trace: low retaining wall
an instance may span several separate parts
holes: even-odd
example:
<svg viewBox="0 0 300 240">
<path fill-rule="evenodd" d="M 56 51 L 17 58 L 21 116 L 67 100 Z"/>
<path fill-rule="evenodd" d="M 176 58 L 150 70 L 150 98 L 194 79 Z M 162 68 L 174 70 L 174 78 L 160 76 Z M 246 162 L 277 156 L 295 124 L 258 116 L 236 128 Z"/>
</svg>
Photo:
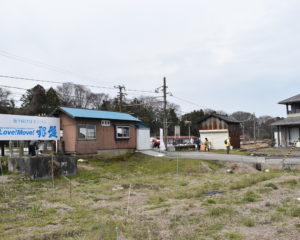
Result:
<svg viewBox="0 0 300 240">
<path fill-rule="evenodd" d="M 63 155 L 53 156 L 53 163 L 51 156 L 22 157 L 10 158 L 8 160 L 8 170 L 11 172 L 20 172 L 24 174 L 32 179 L 42 179 L 51 178 L 53 171 L 54 176 L 69 175 L 73 175 L 77 173 L 77 161 L 74 157 L 70 156 Z"/>
<path fill-rule="evenodd" d="M 284 165 L 281 163 L 269 163 L 265 162 L 255 163 L 244 162 L 240 161 L 241 162 L 235 161 L 229 161 L 215 160 L 216 163 L 221 165 L 230 164 L 234 165 L 235 164 L 244 164 L 252 167 L 260 171 L 271 170 L 300 170 L 300 164 L 292 163 L 285 163 Z"/>
<path fill-rule="evenodd" d="M 136 151 L 133 149 L 110 149 L 108 150 L 99 150 L 98 149 L 97 154 L 108 153 L 114 155 L 120 155 L 128 153 L 133 153 Z"/>
</svg>

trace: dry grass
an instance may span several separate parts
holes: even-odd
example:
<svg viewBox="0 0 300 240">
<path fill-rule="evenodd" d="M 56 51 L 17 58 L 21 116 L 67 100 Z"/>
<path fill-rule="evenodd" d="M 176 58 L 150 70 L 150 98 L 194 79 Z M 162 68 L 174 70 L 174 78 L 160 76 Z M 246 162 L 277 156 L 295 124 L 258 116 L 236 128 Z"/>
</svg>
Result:
<svg viewBox="0 0 300 240">
<path fill-rule="evenodd" d="M 79 175 L 71 177 L 73 191 L 69 192 L 69 183 L 63 178 L 55 179 L 55 190 L 50 180 L 32 181 L 22 180 L 20 175 L 6 175 L 4 184 L 1 183 L 0 222 L 0 229 L 1 239 L 105 239 L 143 239 L 147 240 L 164 239 L 168 240 L 193 239 L 297 239 L 300 233 L 300 202 L 295 198 L 300 197 L 299 178 L 299 172 L 278 172 L 264 173 L 260 172 L 227 174 L 223 167 L 208 161 L 189 159 L 179 159 L 179 171 L 177 175 L 177 159 L 154 158 L 138 154 L 107 160 L 92 160 L 87 163 L 79 163 Z M 211 191 L 216 191 L 214 195 L 206 195 Z M 128 196 L 129 190 L 131 193 L 128 206 Z"/>
</svg>

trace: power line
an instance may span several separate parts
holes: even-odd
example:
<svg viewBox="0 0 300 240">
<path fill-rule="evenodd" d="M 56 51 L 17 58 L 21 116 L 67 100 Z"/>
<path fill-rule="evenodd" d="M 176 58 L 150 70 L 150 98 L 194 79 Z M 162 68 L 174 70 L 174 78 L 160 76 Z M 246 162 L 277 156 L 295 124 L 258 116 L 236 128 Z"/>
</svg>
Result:
<svg viewBox="0 0 300 240">
<path fill-rule="evenodd" d="M 197 106 L 201 108 L 205 108 L 203 109 L 207 108 L 207 107 L 199 105 L 199 104 L 194 103 L 191 101 L 178 97 L 177 97 L 173 95 L 169 95 L 174 98 L 182 101 L 193 105 Z"/>
<path fill-rule="evenodd" d="M 53 83 L 60 84 L 67 83 L 69 82 L 64 82 L 54 81 L 38 79 L 33 78 L 29 78 L 13 76 L 4 75 L 0 75 L 0 78 L 18 79 L 20 80 L 31 81 L 42 82 L 49 83 Z M 115 89 L 112 87 L 107 87 L 91 85 L 85 85 L 83 86 L 87 86 L 95 88 L 100 88 L 111 89 Z"/>
<path fill-rule="evenodd" d="M 87 78 L 95 82 L 96 79 L 86 76 L 82 75 L 60 67 L 52 65 L 42 62 L 34 60 L 24 57 L 13 54 L 6 51 L 0 50 L 0 55 L 5 57 L 8 58 L 19 61 L 35 66 L 49 70 L 60 73 L 65 74 L 70 74 L 78 77 L 81 78 L 87 79 Z"/>
<path fill-rule="evenodd" d="M 26 90 L 28 89 L 17 87 L 4 85 L 0 85 L 0 87 L 12 88 L 22 90 Z"/>
<path fill-rule="evenodd" d="M 11 59 L 23 62 L 29 64 L 39 67 L 44 68 L 48 70 L 54 71 L 60 73 L 69 74 L 85 79 L 89 79 L 93 81 L 94 82 L 99 80 L 92 77 L 91 77 L 79 74 L 69 70 L 53 65 L 38 61 L 34 60 L 24 57 L 13 54 L 6 51 L 0 50 L 0 55 Z M 127 91 L 132 91 L 143 92 L 154 93 L 154 91 L 143 90 L 127 89 Z M 94 86 L 90 85 L 90 87 L 101 88 L 114 89 L 112 88 L 106 87 L 102 87 Z M 24 78 L 23 80 L 28 80 Z M 61 82 L 57 82 L 55 83 L 59 83 Z"/>
<path fill-rule="evenodd" d="M 67 82 L 63 82 L 55 81 L 45 80 L 33 78 L 29 78 L 14 76 L 4 75 L 0 75 L 0 78 L 18 79 L 20 80 L 31 81 L 42 82 L 49 83 L 53 83 L 58 84 L 69 83 Z M 112 87 L 101 86 L 93 85 L 83 85 L 85 86 L 93 88 L 104 89 L 108 89 L 113 90 L 116 88 Z M 127 91 L 142 92 L 155 93 L 155 91 L 139 90 L 131 89 L 127 89 Z"/>
</svg>

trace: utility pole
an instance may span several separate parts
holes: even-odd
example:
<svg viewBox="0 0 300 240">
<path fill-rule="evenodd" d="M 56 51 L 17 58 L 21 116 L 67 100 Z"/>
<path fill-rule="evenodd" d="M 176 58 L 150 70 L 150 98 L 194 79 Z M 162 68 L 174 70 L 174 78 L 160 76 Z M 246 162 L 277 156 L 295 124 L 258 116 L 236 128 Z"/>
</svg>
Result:
<svg viewBox="0 0 300 240">
<path fill-rule="evenodd" d="M 168 88 L 166 84 L 166 77 L 164 77 L 163 80 L 163 86 L 158 87 L 155 91 L 157 93 L 161 90 L 163 93 L 163 126 L 163 140 L 165 144 L 165 145 L 167 149 L 167 140 L 168 132 L 167 134 L 168 129 L 167 120 L 167 94 L 170 94 L 167 92 L 167 88 Z"/>
<path fill-rule="evenodd" d="M 189 134 L 189 143 L 191 143 L 190 130 L 191 124 L 192 122 L 187 120 L 186 119 L 185 124 L 188 125 L 189 129 L 188 128 L 189 132 L 188 130 Z"/>
<path fill-rule="evenodd" d="M 166 78 L 165 76 L 163 79 L 163 89 L 164 105 L 164 121 L 163 119 L 164 123 L 163 125 L 164 131 L 164 142 L 167 150 L 167 135 L 168 137 L 167 130 L 167 95 L 166 97 L 167 93 Z"/>
<path fill-rule="evenodd" d="M 123 84 L 122 86 L 120 85 L 117 86 L 114 86 L 114 88 L 118 88 L 119 90 L 119 96 L 118 94 L 119 100 L 119 111 L 122 112 L 123 102 L 123 97 L 127 94 L 123 93 L 123 89 L 125 92 L 125 87 Z"/>
<path fill-rule="evenodd" d="M 256 143 L 256 120 L 255 113 L 253 113 L 253 131 L 254 143 Z"/>
</svg>

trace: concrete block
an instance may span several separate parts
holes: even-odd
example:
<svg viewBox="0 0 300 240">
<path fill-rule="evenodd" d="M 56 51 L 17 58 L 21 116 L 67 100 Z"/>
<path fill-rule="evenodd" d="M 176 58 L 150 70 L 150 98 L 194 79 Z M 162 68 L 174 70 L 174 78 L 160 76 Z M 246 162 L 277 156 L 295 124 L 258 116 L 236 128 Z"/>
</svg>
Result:
<svg viewBox="0 0 300 240">
<path fill-rule="evenodd" d="M 26 175 L 32 179 L 46 179 L 52 177 L 52 168 L 53 170 L 54 176 L 69 175 L 73 175 L 77 173 L 77 162 L 75 158 L 71 156 L 63 155 L 53 156 L 53 164 L 52 161 L 52 157 L 46 156 L 25 157 L 11 158 L 8 159 L 8 170 L 12 172 L 19 172 Z"/>
</svg>

